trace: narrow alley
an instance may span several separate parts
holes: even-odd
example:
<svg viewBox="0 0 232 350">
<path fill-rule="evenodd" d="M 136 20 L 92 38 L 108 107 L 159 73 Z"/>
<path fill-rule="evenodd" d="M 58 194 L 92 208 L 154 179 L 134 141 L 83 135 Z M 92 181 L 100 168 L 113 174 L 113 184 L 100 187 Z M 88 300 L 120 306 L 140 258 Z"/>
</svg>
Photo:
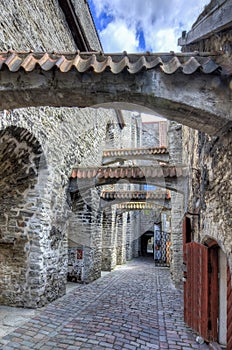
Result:
<svg viewBox="0 0 232 350">
<path fill-rule="evenodd" d="M 30 319 L 12 332 L 0 338 L 0 349 L 5 350 L 30 350 L 34 349 L 51 350 L 66 349 L 70 350 L 85 349 L 103 350 L 110 349 L 124 350 L 151 349 L 163 350 L 167 349 L 174 350 L 209 349 L 206 344 L 199 345 L 196 341 L 196 335 L 183 323 L 183 307 L 182 292 L 176 289 L 171 282 L 168 268 L 155 267 L 153 259 L 137 258 L 119 267 L 90 284 L 77 284 L 63 297 L 35 312 Z"/>
</svg>

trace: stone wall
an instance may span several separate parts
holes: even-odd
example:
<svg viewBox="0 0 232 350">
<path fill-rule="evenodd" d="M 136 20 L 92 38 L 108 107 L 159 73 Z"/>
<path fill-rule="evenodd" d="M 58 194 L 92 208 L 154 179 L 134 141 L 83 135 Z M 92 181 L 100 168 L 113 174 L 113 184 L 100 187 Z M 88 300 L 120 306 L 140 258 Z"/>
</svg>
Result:
<svg viewBox="0 0 232 350">
<path fill-rule="evenodd" d="M 18 51 L 51 52 L 74 52 L 79 49 L 73 38 L 72 34 L 58 0 L 19 0 L 11 0 L 7 1 L 3 0 L 0 3 L 0 10 L 2 15 L 2 19 L 0 25 L 0 47 L 2 51 L 13 50 Z M 84 37 L 93 51 L 101 51 L 101 46 L 99 40 L 89 9 L 88 4 L 83 0 L 71 0 L 73 7 L 80 24 L 84 31 Z"/>
<path fill-rule="evenodd" d="M 78 194 L 70 194 L 70 175 L 73 167 L 100 166 L 102 161 L 102 150 L 107 147 L 120 148 L 137 147 L 141 145 L 141 117 L 136 113 L 123 112 L 124 126 L 118 123 L 119 119 L 114 110 L 98 110 L 71 108 L 33 108 L 2 112 L 0 123 L 1 139 L 0 148 L 1 164 L 0 171 L 3 175 L 0 182 L 1 200 L 2 209 L 0 219 L 0 303 L 28 307 L 40 307 L 65 293 L 67 271 L 79 281 L 88 282 L 98 278 L 106 260 L 108 268 L 113 269 L 117 262 L 125 262 L 126 256 L 130 258 L 139 254 L 138 224 L 136 220 L 130 225 L 132 214 L 123 213 L 122 219 L 117 220 L 115 208 L 109 210 L 107 219 L 99 210 L 100 190 L 95 188 L 93 182 L 89 182 L 87 187 L 80 187 Z M 51 0 L 46 2 L 22 0 L 20 4 L 15 0 L 1 2 L 0 9 L 2 14 L 0 46 L 1 50 L 31 51 L 76 51 L 77 48 L 57 0 Z M 100 49 L 96 34 L 90 20 L 86 18 L 87 4 L 82 1 L 72 2 L 87 33 L 93 49 Z M 107 227 L 106 222 L 111 222 Z"/>
<path fill-rule="evenodd" d="M 1 194 L 0 233 L 0 292 L 0 303 L 5 303 L 9 305 L 34 306 L 45 303 L 43 294 L 46 292 L 48 301 L 54 298 L 54 292 L 49 287 L 50 283 L 49 279 L 53 279 L 52 284 L 58 295 L 62 295 L 64 287 L 62 283 L 64 278 L 62 266 L 52 267 L 56 255 L 55 250 L 60 254 L 59 260 L 63 260 L 62 233 L 55 224 L 46 223 L 47 217 L 45 209 L 49 196 L 50 182 L 46 190 L 44 184 L 49 182 L 45 158 L 40 143 L 28 130 L 20 127 L 10 126 L 1 131 L 0 142 L 1 164 L 0 170 L 1 174 L 0 190 Z M 43 254 L 48 248 L 50 255 L 48 261 L 48 255 Z M 60 275 L 58 282 L 57 277 L 58 270 Z M 47 268 L 46 272 L 44 264 Z"/>
<path fill-rule="evenodd" d="M 170 268 L 172 279 L 176 286 L 182 286 L 182 277 L 183 255 L 183 250 L 182 246 L 183 242 L 182 231 L 182 224 L 183 216 L 185 212 L 185 203 L 186 203 L 188 194 L 187 189 L 187 182 L 185 186 L 184 183 L 181 187 L 183 191 L 182 193 L 178 193 L 173 191 L 171 193 L 171 261 Z M 171 121 L 169 124 L 168 137 L 169 151 L 170 163 L 174 165 L 184 164 L 184 156 L 185 148 L 183 147 L 182 132 L 182 125 Z"/>
<path fill-rule="evenodd" d="M 185 47 L 184 45 L 182 48 L 182 52 L 196 51 L 205 52 L 223 52 L 229 54 L 231 54 L 232 50 L 232 30 L 227 31 L 215 34 L 213 34 L 209 37 L 205 39 L 191 44 Z"/>
<path fill-rule="evenodd" d="M 72 160 L 63 158 L 62 151 L 66 146 L 60 146 L 60 139 L 67 139 L 68 132 L 73 133 L 70 121 L 66 131 L 62 136 L 62 118 L 67 117 L 68 112 L 45 108 L 39 109 L 33 108 L 29 110 L 7 111 L 2 112 L 0 125 L 1 135 L 1 190 L 0 239 L 1 243 L 0 250 L 1 275 L 0 282 L 0 303 L 11 305 L 34 307 L 41 306 L 65 293 L 67 259 L 66 254 L 67 244 L 66 223 L 64 219 L 67 215 L 68 210 L 65 198 L 65 185 Z M 0 50 L 39 51 L 65 51 L 76 50 L 75 44 L 57 1 L 32 1 L 22 0 L 19 5 L 17 0 L 1 1 L 0 8 L 2 16 L 0 27 Z"/>
<path fill-rule="evenodd" d="M 101 270 L 110 271 L 115 268 L 117 261 L 125 261 L 125 237 L 120 236 L 126 232 L 116 214 L 116 205 L 108 206 L 103 213 L 99 209 L 101 188 L 95 189 L 94 180 L 89 181 L 86 179 L 83 183 L 79 180 L 79 194 L 74 194 L 74 198 L 72 201 L 73 212 L 69 221 L 69 238 L 72 242 L 75 242 L 77 247 L 82 245 L 84 253 L 84 259 L 82 269 L 82 282 L 89 282 L 96 278 L 100 277 Z M 105 129 L 101 136 L 102 140 L 100 150 L 111 148 L 127 148 L 134 147 L 140 133 L 137 129 L 138 117 L 128 112 L 123 112 L 124 127 L 120 126 L 116 112 L 107 110 L 104 110 L 105 115 L 108 115 L 108 120 L 104 120 L 103 114 L 102 124 L 99 128 L 100 130 L 105 122 Z M 102 153 L 97 149 L 85 149 L 85 154 L 90 156 L 79 165 L 88 168 L 88 166 L 101 166 L 102 158 Z M 105 189 L 114 190 L 124 189 L 132 185 L 125 184 L 119 179 L 118 184 L 105 186 Z M 80 276 L 80 268 L 76 265 L 76 275 Z M 96 151 L 99 156 L 98 160 L 91 154 Z M 95 219 L 101 215 L 101 224 L 98 225 L 98 220 Z M 86 186 L 92 190 L 90 191 L 86 190 Z M 131 165 L 131 160 L 126 163 Z M 87 134 L 89 138 L 89 130 Z M 87 141 L 85 137 L 85 144 Z"/>
<path fill-rule="evenodd" d="M 142 129 L 142 143 L 143 147 L 159 147 L 160 143 L 159 138 L 159 124 L 158 122 L 154 123 L 150 123 L 146 122 L 148 123 L 143 123 Z"/>
<path fill-rule="evenodd" d="M 192 238 L 197 242 L 203 243 L 209 238 L 216 240 L 221 249 L 226 253 L 230 268 L 232 264 L 231 250 L 232 246 L 231 233 L 231 202 L 232 185 L 231 176 L 232 172 L 231 153 L 231 129 L 227 128 L 222 136 L 216 137 L 211 137 L 205 133 L 185 127 L 183 129 L 183 145 L 185 161 L 189 166 L 189 196 L 187 214 L 191 218 L 192 234 Z M 194 24 L 192 28 L 193 32 L 201 23 L 207 23 L 208 34 L 201 40 L 195 40 L 194 43 L 182 47 L 182 51 L 200 51 L 204 52 L 213 51 L 219 51 L 228 54 L 228 58 L 230 57 L 232 45 L 231 22 L 225 23 L 223 30 L 220 26 L 223 19 L 222 13 L 227 7 L 231 6 L 231 1 L 216 1 L 212 0 Z M 218 21 L 214 22 L 208 20 L 212 14 L 218 17 Z M 224 104 L 230 107 L 231 103 L 229 98 Z"/>
<path fill-rule="evenodd" d="M 87 166 L 95 164 L 101 164 L 101 157 L 104 144 L 107 123 L 115 118 L 113 112 L 101 110 L 83 110 L 63 108 L 33 108 L 21 110 L 7 111 L 2 113 L 0 121 L 1 139 L 1 170 L 3 174 L 0 186 L 2 199 L 1 204 L 3 208 L 0 221 L 1 243 L 1 303 L 15 305 L 35 307 L 43 305 L 65 293 L 65 289 L 67 269 L 67 243 L 69 231 L 75 236 L 76 231 L 81 238 L 86 229 L 89 234 L 89 251 L 85 253 L 86 264 L 89 268 L 86 272 L 90 280 L 96 278 L 99 274 L 101 263 L 101 224 L 96 210 L 98 194 L 94 188 L 90 188 L 91 193 L 87 195 L 82 193 L 83 198 L 91 201 L 90 212 L 88 207 L 80 211 L 82 226 L 74 224 L 68 193 L 69 179 L 73 167 L 79 164 Z M 68 227 L 68 217 L 72 224 Z M 74 231 L 73 227 L 79 230 Z"/>
<path fill-rule="evenodd" d="M 107 211 L 109 212 L 104 212 L 103 217 L 102 238 L 102 260 L 101 269 L 104 271 L 111 271 L 116 265 L 116 250 L 117 242 L 115 241 L 116 237 L 116 224 L 115 226 L 116 215 L 115 208 L 111 209 Z"/>
<path fill-rule="evenodd" d="M 190 213 L 191 220 L 191 224 L 193 231 L 193 237 L 195 241 L 203 243 L 209 238 L 216 240 L 221 249 L 226 253 L 228 261 L 232 272 L 232 257 L 231 253 L 232 249 L 231 231 L 232 221 L 231 223 L 232 202 L 231 198 L 232 188 L 231 173 L 232 175 L 232 139 L 230 129 L 226 134 L 219 138 L 214 137 L 210 137 L 204 133 L 200 133 L 188 128 L 184 128 L 184 135 L 185 145 L 190 138 L 192 151 L 189 155 L 189 160 L 191 164 L 192 171 L 191 176 L 188 212 Z"/>
<path fill-rule="evenodd" d="M 127 222 L 127 213 L 119 213 L 117 217 L 117 261 L 117 265 L 120 265 L 125 263 L 126 261 L 126 242 Z"/>
<path fill-rule="evenodd" d="M 76 51 L 77 48 L 65 19 L 64 15 L 59 6 L 58 0 L 50 0 L 46 1 L 40 0 L 20 0 L 20 5 L 18 0 L 11 0 L 7 1 L 0 1 L 0 7 L 1 17 L 0 30 L 1 34 L 0 39 L 0 47 L 2 51 L 6 50 L 27 51 L 32 50 L 36 52 L 46 51 L 53 52 L 62 52 Z"/>
</svg>

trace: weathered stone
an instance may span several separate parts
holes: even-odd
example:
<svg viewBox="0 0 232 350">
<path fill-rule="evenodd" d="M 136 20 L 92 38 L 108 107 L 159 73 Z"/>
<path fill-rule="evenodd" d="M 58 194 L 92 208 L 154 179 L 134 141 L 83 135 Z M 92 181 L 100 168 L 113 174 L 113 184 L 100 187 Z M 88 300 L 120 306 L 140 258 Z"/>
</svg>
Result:
<svg viewBox="0 0 232 350">
<path fill-rule="evenodd" d="M 1 89 L 0 93 L 1 101 L 0 108 L 4 109 L 44 105 L 57 106 L 73 106 L 82 107 L 101 106 L 135 110 L 135 105 L 149 108 L 153 113 L 157 113 L 167 118 L 211 134 L 219 134 L 231 124 L 231 104 L 226 102 L 231 101 L 231 91 L 228 87 L 230 82 L 230 78 L 218 77 L 220 84 L 214 85 L 215 75 L 195 74 L 190 77 L 178 72 L 171 75 L 166 75 L 159 71 L 150 70 L 132 75 L 124 71 L 116 75 L 109 72 L 104 72 L 98 75 L 93 72 L 79 73 L 74 70 L 64 73 L 57 71 L 43 71 L 39 68 L 35 68 L 31 73 L 1 71 Z M 125 95 L 125 90 L 131 93 Z M 25 91 L 24 85 L 28 87 Z M 204 95 L 200 92 L 204 90 Z"/>
</svg>

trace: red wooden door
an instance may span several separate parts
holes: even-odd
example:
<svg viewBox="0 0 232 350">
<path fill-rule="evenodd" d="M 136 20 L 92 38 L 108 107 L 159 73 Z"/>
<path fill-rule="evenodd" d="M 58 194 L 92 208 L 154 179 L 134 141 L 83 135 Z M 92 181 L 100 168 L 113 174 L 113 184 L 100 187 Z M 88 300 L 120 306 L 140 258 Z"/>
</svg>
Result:
<svg viewBox="0 0 232 350">
<path fill-rule="evenodd" d="M 184 292 L 185 308 L 184 312 L 185 322 L 205 339 L 209 339 L 208 326 L 209 305 L 208 298 L 209 291 L 208 268 L 208 249 L 206 246 L 199 244 L 195 242 L 190 243 L 186 244 L 186 266 L 187 270 L 186 277 L 186 281 L 184 287 Z"/>
<path fill-rule="evenodd" d="M 206 340 L 211 341 L 218 341 L 218 324 L 219 302 L 218 264 L 218 246 L 214 244 L 209 247 L 203 245 L 195 242 L 186 243 L 186 249 L 185 259 L 187 273 L 185 273 L 186 281 L 184 287 L 184 304 L 185 302 L 184 314 L 185 322 Z"/>
</svg>

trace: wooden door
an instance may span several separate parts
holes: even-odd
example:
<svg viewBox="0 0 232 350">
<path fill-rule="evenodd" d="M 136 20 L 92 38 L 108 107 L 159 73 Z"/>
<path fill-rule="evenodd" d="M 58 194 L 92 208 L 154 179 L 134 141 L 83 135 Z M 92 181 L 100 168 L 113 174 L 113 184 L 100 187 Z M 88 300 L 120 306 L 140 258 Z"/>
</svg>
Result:
<svg viewBox="0 0 232 350">
<path fill-rule="evenodd" d="M 209 339 L 208 328 L 209 302 L 208 299 L 209 292 L 208 267 L 208 249 L 206 246 L 199 244 L 195 242 L 190 243 L 186 244 L 186 281 L 184 287 L 184 294 L 185 308 L 184 312 L 185 322 L 205 339 Z"/>
<path fill-rule="evenodd" d="M 218 245 L 213 245 L 209 247 L 203 245 L 196 242 L 186 243 L 186 253 L 185 257 L 186 261 L 186 271 L 185 275 L 186 281 L 184 287 L 184 304 L 185 302 L 184 314 L 185 322 L 206 340 L 211 341 L 218 341 L 218 324 L 219 302 L 218 264 Z"/>
</svg>

